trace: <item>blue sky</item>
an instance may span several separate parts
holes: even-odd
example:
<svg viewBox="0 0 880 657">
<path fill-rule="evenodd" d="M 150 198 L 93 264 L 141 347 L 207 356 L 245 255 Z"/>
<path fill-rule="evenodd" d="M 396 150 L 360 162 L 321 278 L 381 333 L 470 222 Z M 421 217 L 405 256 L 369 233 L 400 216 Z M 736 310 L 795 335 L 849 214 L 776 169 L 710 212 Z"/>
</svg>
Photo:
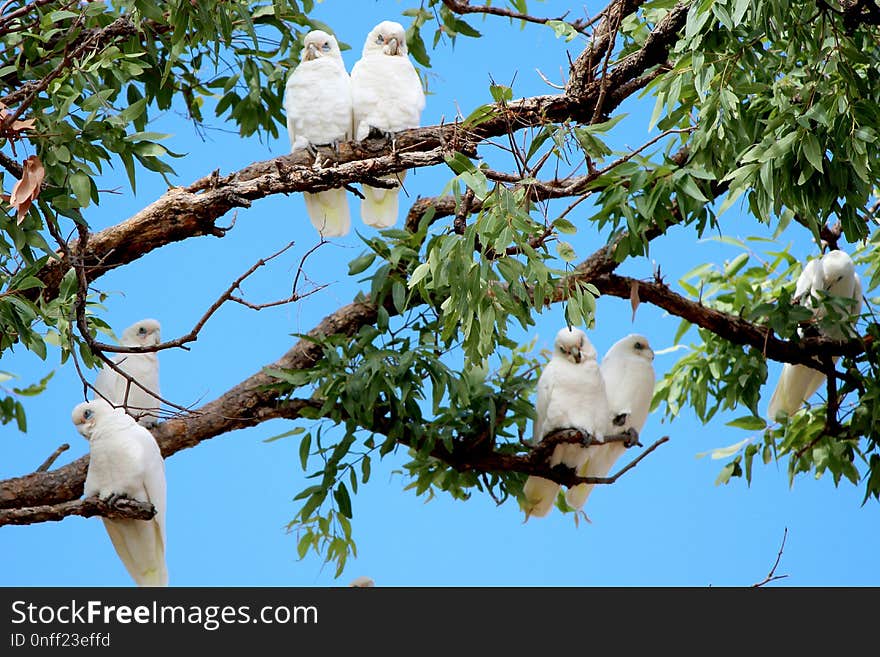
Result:
<svg viewBox="0 0 880 657">
<path fill-rule="evenodd" d="M 612 486 L 598 487 L 585 508 L 593 523 L 576 527 L 572 516 L 559 513 L 524 523 L 515 501 L 499 507 L 486 496 L 459 503 L 440 495 L 428 502 L 403 489 L 407 481 L 393 471 L 407 460 L 403 450 L 374 465 L 371 481 L 352 500 L 358 553 L 339 578 L 314 555 L 298 561 L 295 536 L 284 531 L 300 504 L 291 500 L 306 484 L 299 464 L 296 437 L 263 443 L 294 425 L 281 419 L 214 438 L 168 458 L 168 564 L 172 586 L 340 586 L 361 575 L 371 576 L 379 586 L 638 585 L 737 586 L 760 581 L 773 563 L 785 528 L 789 534 L 779 570 L 791 585 L 879 585 L 874 556 L 880 546 L 880 510 L 875 502 L 861 506 L 862 488 L 801 476 L 790 489 L 785 464 L 756 465 L 751 488 L 739 479 L 726 486 L 713 485 L 722 463 L 696 454 L 743 440 L 749 434 L 722 423 L 745 412 L 722 415 L 705 428 L 685 408 L 672 424 L 653 413 L 643 431 L 645 445 L 665 434 L 672 439 Z M 254 263 L 293 239 L 295 247 L 244 283 L 245 297 L 256 303 L 287 297 L 299 259 L 317 241 L 299 195 L 267 198 L 238 213 L 235 227 L 225 238 L 201 237 L 170 245 L 99 279 L 97 286 L 110 293 L 104 317 L 117 332 L 145 316 L 160 319 L 165 340 L 185 334 L 230 282 Z M 355 232 L 321 248 L 304 266 L 310 280 L 330 286 L 296 304 L 257 312 L 227 303 L 208 323 L 191 349 L 160 353 L 163 396 L 186 405 L 206 403 L 278 357 L 295 342 L 292 333 L 304 332 L 357 293 L 358 283 L 347 275 L 347 263 L 364 250 Z M 574 57 L 582 44 L 558 41 L 549 27 L 509 25 L 504 19 L 468 19 L 486 35 L 433 50 L 424 125 L 448 121 L 489 100 L 489 75 L 504 85 L 515 79 L 515 96 L 554 93 L 535 70 L 560 82 L 568 48 Z M 0 528 L 0 552 L 8 565 L 0 573 L 0 585 L 125 586 L 132 584 L 98 519 L 67 518 L 63 522 Z M 58 465 L 87 453 L 87 445 L 70 423 L 70 409 L 82 399 L 82 386 L 70 363 L 59 368 L 56 352 L 44 363 L 20 348 L 3 358 L 2 367 L 29 383 L 56 369 L 46 394 L 26 401 L 30 430 L 25 436 L 9 425 L 1 428 L 0 479 L 30 472 L 62 442 L 72 444 Z M 151 124 L 153 130 L 174 134 L 165 144 L 188 157 L 171 162 L 185 185 L 219 167 L 222 174 L 289 151 L 286 134 L 268 142 L 211 129 L 203 140 L 182 116 L 169 111 Z M 675 229 L 652 245 L 651 256 L 625 262 L 619 273 L 644 278 L 660 263 L 670 283 L 700 262 L 722 263 L 738 253 L 726 245 Z M 626 333 L 643 332 L 657 351 L 669 347 L 680 320 L 642 304 L 633 323 L 628 301 L 608 297 L 598 301 L 596 328 L 588 333 L 600 354 Z M 402 20 L 399 12 L 416 2 L 326 0 L 314 12 L 353 48 L 342 53 L 349 70 L 358 58 L 366 33 L 382 19 Z M 121 168 L 107 173 L 101 187 L 121 189 L 85 213 L 94 231 L 115 224 L 157 198 L 166 188 L 160 177 L 143 173 L 133 196 Z M 638 146 L 652 135 L 646 130 L 653 100 L 629 100 L 622 110 L 630 113 L 614 137 L 619 147 Z M 452 175 L 444 166 L 410 173 L 406 185 L 410 198 L 437 194 Z M 564 321 L 561 306 L 543 311 L 530 331 L 513 333 L 526 341 L 537 335 L 536 349 L 547 349 Z M 569 217 L 581 230 L 572 242 L 583 258 L 607 238 L 586 222 L 588 207 Z M 721 234 L 733 237 L 767 233 L 734 207 L 723 216 Z M 535 14 L 580 16 L 582 3 L 532 1 L 529 7 Z M 800 256 L 814 251 L 806 233 L 790 227 L 780 240 Z M 658 379 L 684 351 L 656 356 Z M 372 234 L 358 219 L 356 199 L 351 199 L 353 229 Z M 593 1 L 586 6 L 593 14 L 602 7 Z M 771 363 L 771 386 L 780 367 Z M 401 198 L 401 216 L 409 205 Z"/>
</svg>

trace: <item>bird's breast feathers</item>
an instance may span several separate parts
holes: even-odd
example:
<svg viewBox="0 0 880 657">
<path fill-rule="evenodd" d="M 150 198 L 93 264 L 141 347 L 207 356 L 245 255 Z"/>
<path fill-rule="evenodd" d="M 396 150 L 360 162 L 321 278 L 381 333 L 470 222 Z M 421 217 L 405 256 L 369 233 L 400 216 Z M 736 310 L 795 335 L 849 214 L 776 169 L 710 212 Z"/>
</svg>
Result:
<svg viewBox="0 0 880 657">
<path fill-rule="evenodd" d="M 356 124 L 365 119 L 372 120 L 374 126 L 385 131 L 395 132 L 419 126 L 421 112 L 425 106 L 425 97 L 417 74 L 408 59 L 396 56 L 374 55 L 358 61 L 352 71 L 352 98 Z"/>
<path fill-rule="evenodd" d="M 291 138 L 301 137 L 313 144 L 325 144 L 346 140 L 350 137 L 351 127 L 351 91 L 349 78 L 344 69 L 325 58 L 302 63 L 286 83 L 285 104 Z"/>
</svg>

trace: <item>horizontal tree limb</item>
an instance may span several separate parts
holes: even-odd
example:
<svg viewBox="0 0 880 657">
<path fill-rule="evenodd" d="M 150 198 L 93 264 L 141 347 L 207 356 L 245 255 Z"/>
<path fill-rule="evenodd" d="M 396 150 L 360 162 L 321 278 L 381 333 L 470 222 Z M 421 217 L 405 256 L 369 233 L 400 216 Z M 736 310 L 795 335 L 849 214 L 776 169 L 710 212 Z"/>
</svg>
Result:
<svg viewBox="0 0 880 657">
<path fill-rule="evenodd" d="M 12 509 L 0 509 L 0 526 L 7 525 L 21 525 L 52 521 L 59 521 L 69 516 L 93 517 L 98 516 L 114 519 L 128 519 L 149 520 L 155 516 L 156 511 L 152 504 L 127 498 L 119 498 L 111 504 L 96 497 L 91 497 L 79 500 L 73 500 L 57 504 L 35 506 Z"/>
<path fill-rule="evenodd" d="M 732 343 L 755 348 L 767 358 L 781 362 L 804 365 L 823 371 L 822 356 L 838 355 L 843 356 L 856 356 L 864 352 L 865 346 L 873 340 L 870 336 L 841 340 L 824 337 L 804 337 L 797 340 L 784 340 L 777 337 L 769 327 L 761 326 L 693 301 L 674 292 L 663 282 L 648 282 L 608 272 L 586 278 L 603 293 L 629 300 L 633 286 L 637 287 L 640 300 L 659 307 L 700 327 L 706 329 Z"/>
</svg>

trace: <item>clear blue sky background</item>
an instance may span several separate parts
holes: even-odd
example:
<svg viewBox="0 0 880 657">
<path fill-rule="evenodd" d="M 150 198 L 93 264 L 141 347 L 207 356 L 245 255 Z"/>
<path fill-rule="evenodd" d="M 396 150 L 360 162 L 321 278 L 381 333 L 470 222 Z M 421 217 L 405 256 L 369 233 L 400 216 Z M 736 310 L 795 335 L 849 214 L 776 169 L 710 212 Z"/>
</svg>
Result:
<svg viewBox="0 0 880 657">
<path fill-rule="evenodd" d="M 573 516 L 558 513 L 526 523 L 514 500 L 499 508 L 486 496 L 459 503 L 440 495 L 428 503 L 403 489 L 407 481 L 392 471 L 407 459 L 404 451 L 374 465 L 372 480 L 354 497 L 354 530 L 359 552 L 339 578 L 314 555 L 298 561 L 295 536 L 284 531 L 299 505 L 291 500 L 306 484 L 298 462 L 296 437 L 269 443 L 263 441 L 294 426 L 279 420 L 214 438 L 168 459 L 168 559 L 171 585 L 340 586 L 361 575 L 373 576 L 378 586 L 637 585 L 747 585 L 762 579 L 774 561 L 785 527 L 789 533 L 780 569 L 790 585 L 880 585 L 875 555 L 880 547 L 880 510 L 874 501 L 860 507 L 863 489 L 802 475 L 790 489 L 785 464 L 756 465 L 751 488 L 739 479 L 726 486 L 713 485 L 722 463 L 696 454 L 738 442 L 749 434 L 723 425 L 744 411 L 721 417 L 705 428 L 685 409 L 671 425 L 652 413 L 643 432 L 645 445 L 664 434 L 672 439 L 611 487 L 597 487 L 586 508 L 593 523 L 575 526 Z M 130 323 L 149 316 L 160 319 L 166 340 L 186 333 L 229 282 L 258 260 L 294 239 L 296 247 L 247 281 L 243 289 L 249 301 L 264 302 L 288 296 L 298 261 L 317 242 L 299 195 L 268 198 L 238 212 L 235 228 L 224 238 L 203 237 L 168 246 L 98 280 L 99 288 L 111 292 L 105 317 L 119 334 Z M 163 394 L 182 405 L 207 402 L 277 358 L 295 342 L 289 334 L 308 331 L 325 315 L 353 298 L 359 285 L 347 275 L 347 263 L 363 250 L 355 233 L 322 247 L 305 268 L 310 279 L 330 287 L 294 305 L 256 312 L 228 303 L 207 324 L 191 351 L 164 351 L 160 356 Z M 566 45 L 547 27 L 470 19 L 486 36 L 433 49 L 424 125 L 447 121 L 489 100 L 489 75 L 505 85 L 515 78 L 515 96 L 555 93 L 535 71 L 561 82 L 568 48 L 574 58 L 584 44 L 579 40 Z M 98 519 L 67 518 L 63 522 L 0 528 L 0 585 L 127 586 L 132 584 Z M 2 367 L 29 382 L 57 369 L 46 394 L 26 401 L 30 430 L 25 436 L 11 426 L 0 427 L 0 478 L 29 473 L 63 441 L 73 446 L 59 461 L 60 465 L 87 453 L 87 445 L 70 423 L 70 410 L 84 395 L 71 363 L 59 368 L 56 351 L 43 363 L 20 348 L 3 358 Z M 179 113 L 167 112 L 150 129 L 173 134 L 166 145 L 188 157 L 172 162 L 185 185 L 219 167 L 222 174 L 289 151 L 286 133 L 276 140 L 242 139 L 216 119 L 203 139 Z M 700 262 L 722 263 L 738 252 L 714 240 L 699 241 L 682 228 L 653 243 L 650 257 L 627 261 L 620 273 L 645 278 L 658 263 L 671 282 Z M 629 331 L 646 334 L 657 352 L 670 346 L 679 320 L 644 304 L 632 323 L 628 300 L 601 298 L 591 339 L 600 353 Z M 353 48 L 342 53 L 349 70 L 359 56 L 365 34 L 382 19 L 395 19 L 414 2 L 326 0 L 314 13 Z M 107 174 L 101 186 L 121 190 L 85 213 L 94 231 L 129 217 L 165 191 L 159 176 L 140 175 L 137 195 L 130 193 L 121 166 Z M 647 129 L 653 99 L 630 100 L 623 109 L 630 114 L 614 135 L 618 148 L 637 147 L 651 136 Z M 452 174 L 444 167 L 410 173 L 400 215 L 417 196 L 437 194 Z M 561 306 L 544 311 L 532 331 L 516 333 L 525 341 L 537 335 L 536 349 L 550 348 L 554 334 L 564 322 Z M 607 239 L 586 222 L 588 206 L 569 216 L 581 230 L 572 243 L 583 258 Z M 767 231 L 734 208 L 723 216 L 721 234 L 737 238 Z M 533 14 L 582 16 L 583 2 L 532 2 Z M 815 252 L 805 231 L 792 227 L 780 239 L 800 256 Z M 672 352 L 655 358 L 658 378 L 685 352 Z M 358 221 L 356 198 L 352 198 L 353 227 L 368 236 L 373 232 Z M 771 386 L 780 367 L 771 363 Z M 594 13 L 602 6 L 592 1 L 585 6 Z"/>
</svg>

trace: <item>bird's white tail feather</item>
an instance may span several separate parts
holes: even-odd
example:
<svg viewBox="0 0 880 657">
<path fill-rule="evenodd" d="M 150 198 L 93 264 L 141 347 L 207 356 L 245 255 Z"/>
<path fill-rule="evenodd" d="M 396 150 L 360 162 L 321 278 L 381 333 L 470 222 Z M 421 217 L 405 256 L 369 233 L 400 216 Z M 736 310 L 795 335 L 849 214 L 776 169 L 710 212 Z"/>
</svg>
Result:
<svg viewBox="0 0 880 657">
<path fill-rule="evenodd" d="M 578 476 L 591 477 L 607 477 L 611 469 L 626 449 L 621 443 L 610 443 L 600 446 L 593 446 L 588 449 L 590 453 L 587 458 L 577 470 Z M 581 510 L 585 504 L 596 484 L 579 484 L 567 490 L 565 495 L 566 503 L 575 510 Z"/>
<path fill-rule="evenodd" d="M 315 193 L 304 193 L 303 196 L 311 223 L 323 237 L 340 237 L 348 234 L 350 227 L 350 215 L 346 190 L 342 188 L 337 188 Z"/>
<path fill-rule="evenodd" d="M 525 484 L 523 489 L 525 501 L 523 505 L 523 509 L 526 514 L 526 521 L 530 516 L 541 517 L 545 517 L 552 509 L 560 488 L 559 484 L 544 478 L 535 476 L 529 476 Z"/>
<path fill-rule="evenodd" d="M 594 487 L 594 484 L 579 484 L 567 490 L 565 494 L 566 503 L 572 508 L 576 510 L 580 510 L 583 507 Z"/>
<path fill-rule="evenodd" d="M 384 189 L 365 186 L 362 186 L 365 198 L 361 201 L 361 212 L 362 220 L 368 225 L 378 228 L 387 228 L 393 226 L 397 220 L 399 205 L 398 201 L 399 189 Z"/>
<path fill-rule="evenodd" d="M 825 380 L 825 374 L 805 366 L 786 363 L 783 367 L 781 374 L 768 406 L 768 417 L 772 422 L 779 412 L 789 416 L 795 413 L 819 388 Z M 834 358 L 835 364 L 838 359 Z"/>
<path fill-rule="evenodd" d="M 168 578 L 165 556 L 164 543 L 158 523 L 154 520 L 104 519 L 104 525 L 117 553 L 126 569 L 138 586 L 167 586 Z"/>
</svg>

